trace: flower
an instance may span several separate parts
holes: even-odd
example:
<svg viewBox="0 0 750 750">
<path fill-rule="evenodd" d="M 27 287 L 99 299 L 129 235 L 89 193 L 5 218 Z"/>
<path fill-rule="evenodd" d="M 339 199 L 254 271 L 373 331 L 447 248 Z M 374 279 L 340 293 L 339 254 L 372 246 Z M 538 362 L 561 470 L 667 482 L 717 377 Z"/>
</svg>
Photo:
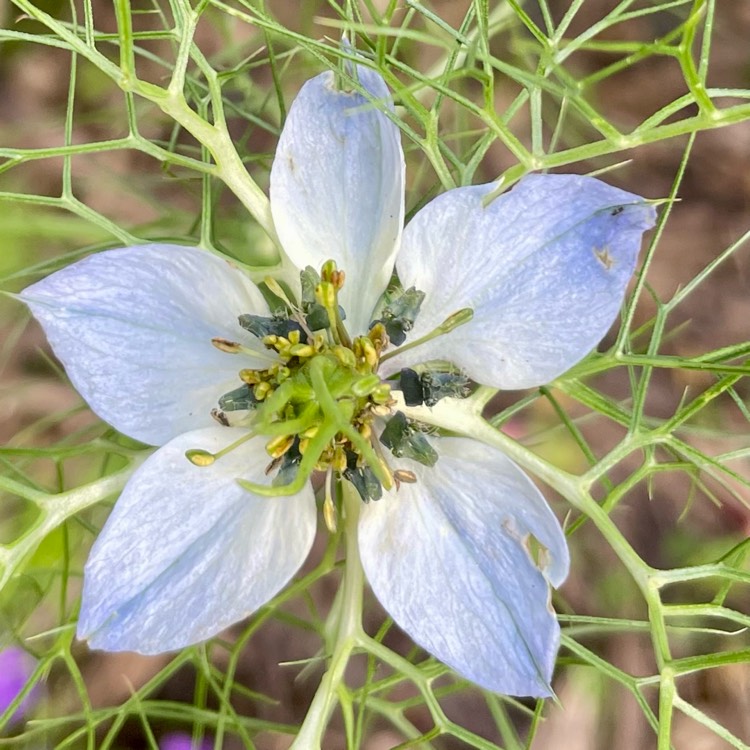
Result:
<svg viewBox="0 0 750 750">
<path fill-rule="evenodd" d="M 162 736 L 159 743 L 159 750 L 212 750 L 214 743 L 207 739 L 203 739 L 199 745 L 194 744 L 190 735 L 183 732 L 171 732 Z"/>
<path fill-rule="evenodd" d="M 34 661 L 26 652 L 14 645 L 0 650 L 0 715 L 6 711 L 23 691 L 29 678 L 34 670 Z M 32 690 L 22 701 L 10 720 L 11 723 L 21 720 L 38 698 L 38 690 Z"/>
<path fill-rule="evenodd" d="M 466 438 L 429 435 L 394 409 L 396 390 L 414 404 L 467 395 L 467 380 L 500 388 L 529 388 L 551 381 L 588 353 L 614 322 L 636 263 L 642 235 L 654 222 L 655 210 L 642 199 L 586 176 L 529 175 L 510 191 L 491 201 L 492 184 L 448 190 L 419 211 L 403 231 L 404 161 L 389 93 L 378 74 L 357 65 L 355 90 L 339 89 L 330 71 L 307 81 L 290 109 L 271 171 L 271 211 L 284 252 L 303 272 L 294 302 L 275 318 L 263 296 L 240 270 L 204 250 L 160 244 L 101 252 L 55 273 L 23 291 L 74 385 L 99 416 L 130 437 L 161 447 L 133 474 L 94 545 L 86 567 L 78 633 L 95 648 L 157 653 L 206 639 L 257 609 L 282 588 L 304 562 L 314 538 L 317 513 L 308 476 L 314 467 L 355 485 L 364 500 L 358 533 L 363 566 L 376 597 L 414 641 L 471 680 L 490 690 L 519 695 L 548 696 L 560 631 L 549 601 L 549 587 L 565 580 L 569 563 L 564 534 L 541 494 L 520 469 L 499 450 Z M 378 305 L 395 268 L 402 286 Z M 266 477 L 270 452 L 280 480 L 275 488 Z M 547 551 L 536 561 L 528 548 L 531 536 Z M 393 452 L 380 460 L 381 442 Z M 223 424 L 211 426 L 211 411 Z"/>
</svg>

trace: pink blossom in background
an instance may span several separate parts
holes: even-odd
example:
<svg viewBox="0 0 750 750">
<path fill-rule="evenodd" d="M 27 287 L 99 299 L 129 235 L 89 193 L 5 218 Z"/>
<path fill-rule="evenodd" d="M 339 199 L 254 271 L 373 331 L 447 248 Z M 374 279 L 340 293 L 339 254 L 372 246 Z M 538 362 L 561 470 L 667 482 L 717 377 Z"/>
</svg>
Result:
<svg viewBox="0 0 750 750">
<path fill-rule="evenodd" d="M 193 743 L 191 735 L 183 732 L 173 732 L 167 734 L 162 737 L 159 746 L 160 750 L 212 750 L 214 745 L 212 741 L 208 739 L 204 739 L 198 744 Z"/>
<path fill-rule="evenodd" d="M 18 647 L 9 647 L 0 651 L 0 714 L 5 712 L 11 704 L 22 691 L 34 668 L 34 662 L 28 654 Z M 34 702 L 36 697 L 36 691 L 33 691 L 26 696 L 10 721 L 19 721 Z"/>
</svg>

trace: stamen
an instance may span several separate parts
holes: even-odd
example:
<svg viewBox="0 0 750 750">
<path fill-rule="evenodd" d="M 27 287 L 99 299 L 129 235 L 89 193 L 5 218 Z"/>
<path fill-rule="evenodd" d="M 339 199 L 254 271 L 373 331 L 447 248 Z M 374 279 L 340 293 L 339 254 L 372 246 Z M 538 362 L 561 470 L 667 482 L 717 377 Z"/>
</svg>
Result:
<svg viewBox="0 0 750 750">
<path fill-rule="evenodd" d="M 325 481 L 325 495 L 322 508 L 325 524 L 331 534 L 336 533 L 337 529 L 337 513 L 332 494 L 332 481 L 333 473 L 330 469 L 326 474 Z"/>
<path fill-rule="evenodd" d="M 471 308 L 464 308 L 449 316 L 446 320 L 431 332 L 420 338 L 410 342 L 384 355 L 380 359 L 381 362 L 427 342 L 442 335 L 446 334 L 472 320 L 474 312 Z"/>
<path fill-rule="evenodd" d="M 185 452 L 185 455 L 192 464 L 201 467 L 206 467 L 212 465 L 216 459 L 215 455 L 207 451 L 200 449 L 190 449 Z"/>
<path fill-rule="evenodd" d="M 394 480 L 397 492 L 400 488 L 401 483 L 412 484 L 417 482 L 416 473 L 406 470 L 399 469 L 399 470 L 394 471 Z"/>
<path fill-rule="evenodd" d="M 225 338 L 219 337 L 215 337 L 211 339 L 211 343 L 219 350 L 226 353 L 240 353 L 242 350 L 242 346 L 239 342 L 231 341 Z"/>
<path fill-rule="evenodd" d="M 245 354 L 257 359 L 261 359 L 273 363 L 277 361 L 276 357 L 271 356 L 267 353 L 246 346 L 240 343 L 221 337 L 215 337 L 211 339 L 212 345 L 224 353 L 235 354 Z"/>
<path fill-rule="evenodd" d="M 219 451 L 212 453 L 204 449 L 190 449 L 185 451 L 185 455 L 188 460 L 195 465 L 201 467 L 206 467 L 211 465 L 217 460 L 226 455 L 247 441 L 256 436 L 257 432 L 250 431 L 237 440 Z"/>
</svg>

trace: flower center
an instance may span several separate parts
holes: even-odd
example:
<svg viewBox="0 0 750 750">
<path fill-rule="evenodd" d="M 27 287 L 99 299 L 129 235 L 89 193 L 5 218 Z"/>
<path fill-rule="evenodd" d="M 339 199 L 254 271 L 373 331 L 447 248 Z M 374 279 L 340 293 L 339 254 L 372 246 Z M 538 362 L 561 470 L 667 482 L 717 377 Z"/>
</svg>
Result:
<svg viewBox="0 0 750 750">
<path fill-rule="evenodd" d="M 451 369 L 441 372 L 404 370 L 390 383 L 378 376 L 378 367 L 389 344 L 402 345 L 419 312 L 425 294 L 414 289 L 389 291 L 385 296 L 380 319 L 375 321 L 367 334 L 351 338 L 345 326 L 345 315 L 337 301 L 346 277 L 331 260 L 324 265 L 319 276 L 311 267 L 301 272 L 301 303 L 291 302 L 276 281 L 266 280 L 269 288 L 287 307 L 270 318 L 249 314 L 238 317 L 241 326 L 259 338 L 272 356 L 272 364 L 266 369 L 240 369 L 241 386 L 223 395 L 212 415 L 223 425 L 233 424 L 250 428 L 248 434 L 216 455 L 198 449 L 187 452 L 187 458 L 197 465 L 207 465 L 254 435 L 267 437 L 266 449 L 271 459 L 266 474 L 276 473 L 269 486 L 238 480 L 247 489 L 259 495 L 290 495 L 299 492 L 314 471 L 325 471 L 329 478 L 333 475 L 350 480 L 365 502 L 380 499 L 383 490 L 417 479 L 412 471 L 391 468 L 385 456 L 384 446 L 396 457 L 405 457 L 432 467 L 438 458 L 420 426 L 394 410 L 393 387 L 402 390 L 407 404 L 425 403 L 431 405 L 444 396 L 468 396 L 468 379 Z M 440 335 L 471 318 L 468 309 L 452 316 L 431 335 Z M 240 344 L 217 338 L 212 343 L 222 351 L 235 354 L 244 350 Z"/>
</svg>

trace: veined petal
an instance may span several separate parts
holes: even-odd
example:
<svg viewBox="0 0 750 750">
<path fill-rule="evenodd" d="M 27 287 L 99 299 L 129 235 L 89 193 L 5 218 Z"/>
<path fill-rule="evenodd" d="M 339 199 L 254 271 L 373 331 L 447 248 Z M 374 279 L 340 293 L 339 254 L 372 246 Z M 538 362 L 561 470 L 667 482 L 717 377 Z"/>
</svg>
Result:
<svg viewBox="0 0 750 750">
<path fill-rule="evenodd" d="M 402 484 L 399 490 L 363 507 L 359 535 L 363 567 L 376 596 L 398 624 L 420 645 L 464 676 L 483 687 L 509 695 L 547 696 L 559 640 L 559 627 L 550 606 L 547 578 L 556 585 L 564 581 L 569 565 L 567 546 L 558 522 L 535 486 L 508 457 L 490 447 L 467 439 L 445 438 L 433 441 L 441 457 L 432 469 L 411 463 L 408 467 L 418 475 L 416 484 Z M 538 561 L 542 571 L 532 559 L 530 534 L 544 547 Z"/>
<path fill-rule="evenodd" d="M 136 651 L 147 655 L 177 649 L 212 636 L 256 610 L 281 589 L 304 562 L 312 544 L 316 527 L 316 509 L 311 485 L 293 497 L 269 498 L 254 496 L 237 485 L 237 478 L 264 483 L 264 468 L 269 460 L 261 437 L 251 439 L 207 467 L 195 467 L 183 454 L 193 447 L 215 452 L 246 434 L 244 430 L 218 427 L 183 434 L 157 451 L 131 478 L 93 547 L 85 568 L 82 604 L 78 626 L 78 637 L 88 639 L 91 647 L 111 651 Z"/>
<path fill-rule="evenodd" d="M 268 367 L 268 357 L 259 341 L 240 327 L 236 319 L 241 313 L 269 314 L 268 306 L 257 288 L 237 268 L 205 251 L 187 246 L 149 245 L 106 251 L 86 258 L 51 275 L 23 291 L 21 295 L 43 327 L 56 356 L 61 360 L 74 386 L 100 417 L 123 433 L 147 443 L 159 445 L 184 432 L 213 424 L 209 414 L 221 395 L 239 386 L 238 373 L 242 367 Z M 257 350 L 258 357 L 222 353 L 211 344 L 212 337 L 223 337 Z"/>
<path fill-rule="evenodd" d="M 406 228 L 396 268 L 404 288 L 413 285 L 427 294 L 410 337 L 411 341 L 435 329 L 452 313 L 467 307 L 474 309 L 473 321 L 387 362 L 386 372 L 432 359 L 451 360 L 479 383 L 508 389 L 532 387 L 554 379 L 586 355 L 599 342 L 616 318 L 638 258 L 642 234 L 655 223 L 655 210 L 641 198 L 589 177 L 569 175 L 530 175 L 485 207 L 483 201 L 495 186 L 487 185 L 454 189 L 436 198 L 416 215 Z"/>
<path fill-rule="evenodd" d="M 393 107 L 386 85 L 378 74 L 362 66 L 355 66 L 359 82 L 369 95 L 337 89 L 334 72 L 326 72 L 306 82 L 291 106 L 278 145 L 270 177 L 271 205 L 275 226 L 284 249 L 293 262 L 300 267 L 311 265 L 318 270 L 327 259 L 333 259 L 348 277 L 339 297 L 347 315 L 347 325 L 352 335 L 366 332 L 374 306 L 389 281 L 402 228 L 404 211 L 404 161 L 398 129 L 381 110 Z"/>
</svg>

